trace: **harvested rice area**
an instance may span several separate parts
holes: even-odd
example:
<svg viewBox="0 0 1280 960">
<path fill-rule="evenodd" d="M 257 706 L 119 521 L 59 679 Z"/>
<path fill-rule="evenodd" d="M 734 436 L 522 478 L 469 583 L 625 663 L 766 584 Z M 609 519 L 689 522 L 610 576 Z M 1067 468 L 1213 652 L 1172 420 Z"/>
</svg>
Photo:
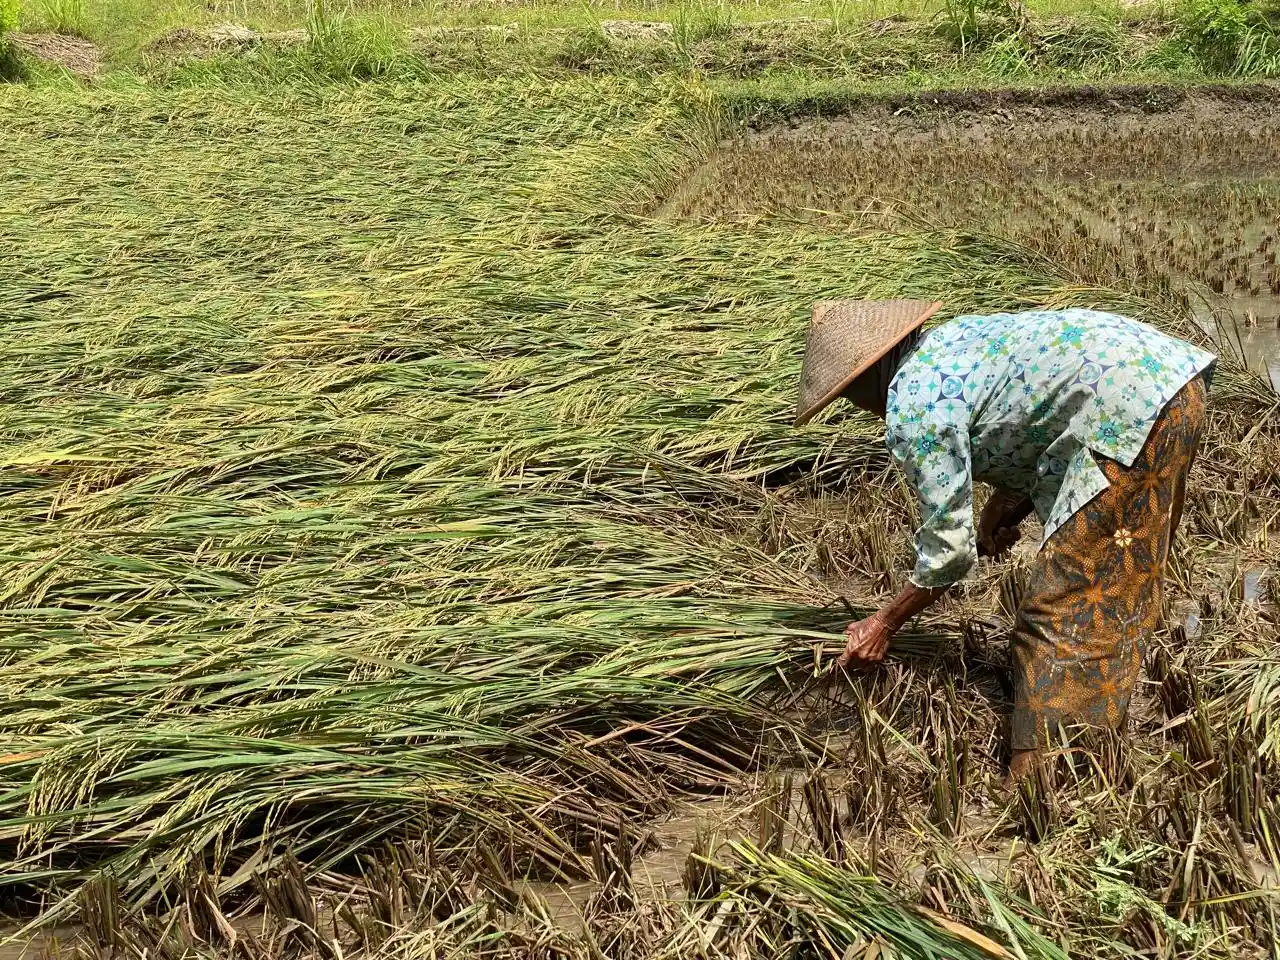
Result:
<svg viewBox="0 0 1280 960">
<path fill-rule="evenodd" d="M 67 955 L 652 957 L 801 955 L 855 957 L 1269 956 L 1277 846 L 1274 587 L 1280 433 L 1274 394 L 1260 376 L 1225 358 L 1171 585 L 1169 629 L 1154 640 L 1129 742 L 1097 737 L 1065 752 L 1045 779 L 1011 793 L 1000 786 L 1003 640 L 1028 552 L 993 566 L 903 637 L 885 670 L 834 682 L 822 679 L 844 624 L 883 598 L 908 567 L 914 516 L 873 424 L 841 411 L 800 432 L 788 426 L 809 302 L 829 296 L 944 296 L 949 314 L 1056 303 L 1126 310 L 1203 340 L 1195 293 L 1177 276 L 1011 231 L 976 186 L 932 222 L 848 206 L 871 195 L 930 199 L 887 145 L 862 129 L 834 149 L 828 132 L 722 146 L 723 116 L 684 83 L 585 77 L 555 82 L 505 79 L 287 89 L 20 90 L 0 100 L 0 159 L 13 174 L 0 185 L 0 287 L 4 560 L 0 828 L 7 855 L 0 881 L 18 922 L 76 923 Z M 732 205 L 706 187 L 708 170 L 737 169 Z M 1135 127 L 1122 124 L 1098 149 L 1122 157 Z M 1005 184 L 996 149 L 965 156 Z M 797 176 L 829 192 L 795 203 Z M 1141 194 L 1154 221 L 1163 187 Z"/>
<path fill-rule="evenodd" d="M 1280 266 L 1275 262 L 1280 193 L 1276 87 L 1263 85 L 1190 91 L 1160 87 L 1011 94 L 956 93 L 873 104 L 853 116 L 767 128 L 724 146 L 666 202 L 665 215 L 696 219 L 804 218 L 833 228 L 960 229 L 991 234 L 1031 247 L 1088 275 L 1173 296 L 1242 359 L 1273 383 L 1280 379 Z"/>
</svg>

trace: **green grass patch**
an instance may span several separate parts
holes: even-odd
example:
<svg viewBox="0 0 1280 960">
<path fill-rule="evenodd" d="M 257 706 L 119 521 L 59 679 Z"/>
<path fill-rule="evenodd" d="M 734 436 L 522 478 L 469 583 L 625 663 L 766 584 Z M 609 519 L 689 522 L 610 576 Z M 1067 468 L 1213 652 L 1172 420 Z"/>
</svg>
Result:
<svg viewBox="0 0 1280 960">
<path fill-rule="evenodd" d="M 323 2 L 220 6 L 148 5 L 152 0 L 119 0 L 86 8 L 77 0 L 45 0 L 24 10 L 24 27 L 70 31 L 102 43 L 110 65 L 161 78 L 172 76 L 176 59 L 181 77 L 259 73 L 269 83 L 290 73 L 301 78 L 410 80 L 457 72 L 498 76 L 514 71 L 553 75 L 569 73 L 679 74 L 742 78 L 797 71 L 819 77 L 902 80 L 958 73 L 1007 79 L 1077 74 L 1096 78 L 1152 70 L 1269 76 L 1273 69 L 1265 17 L 1252 16 L 1247 30 L 1226 37 L 1196 33 L 1199 14 L 1189 10 L 1180 26 L 1172 14 L 1136 15 L 1110 8 L 1034 4 L 1028 24 L 994 8 L 833 3 L 768 7 L 699 0 L 647 9 L 556 4 L 443 8 L 429 5 L 369 5 Z M 202 40 L 212 28 L 231 22 L 257 31 L 260 41 L 240 43 Z"/>
</svg>

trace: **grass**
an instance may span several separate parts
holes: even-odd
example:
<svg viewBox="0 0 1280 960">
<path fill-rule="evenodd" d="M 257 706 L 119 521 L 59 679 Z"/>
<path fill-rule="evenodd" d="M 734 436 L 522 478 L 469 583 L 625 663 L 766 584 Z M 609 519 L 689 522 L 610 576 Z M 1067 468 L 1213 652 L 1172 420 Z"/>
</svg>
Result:
<svg viewBox="0 0 1280 960">
<path fill-rule="evenodd" d="M 913 0 L 858 2 L 805 2 L 801 0 L 772 0 L 766 3 L 701 0 L 649 3 L 596 2 L 566 3 L 555 0 L 513 5 L 469 3 L 407 2 L 403 0 L 374 0 L 315 4 L 314 0 L 216 0 L 208 4 L 191 0 L 103 0 L 90 9 L 94 36 L 111 46 L 137 47 L 139 40 L 168 25 L 237 22 L 268 31 L 307 26 L 319 6 L 334 16 L 382 18 L 403 28 L 442 25 L 469 26 L 518 22 L 533 28 L 587 26 L 603 20 L 747 22 L 799 18 L 830 18 L 849 25 L 896 16 L 927 17 L 941 13 L 943 5 Z M 1046 16 L 1091 14 L 1116 15 L 1118 7 L 1081 0 L 1038 0 L 1031 9 Z M 25 28 L 47 24 L 41 3 L 23 6 Z"/>
<path fill-rule="evenodd" d="M 733 78 L 792 74 L 867 82 L 893 75 L 898 81 L 936 83 L 952 73 L 967 79 L 1135 74 L 1273 76 L 1279 61 L 1274 33 L 1263 18 L 1246 19 L 1226 40 L 1205 39 L 1170 9 L 1156 6 L 1133 10 L 1108 5 L 1033 3 L 1033 21 L 998 15 L 993 6 L 827 2 L 822 4 L 746 4 L 697 0 L 651 6 L 538 3 L 513 6 L 485 4 L 222 3 L 186 5 L 158 0 L 113 0 L 87 7 L 72 0 L 46 0 L 24 8 L 23 29 L 74 32 L 102 44 L 110 70 L 155 80 L 173 76 L 173 59 L 184 61 L 177 75 L 200 82 L 220 73 L 262 78 L 316 74 L 333 78 L 429 79 L 444 70 L 500 74 L 531 71 L 544 75 L 603 71 L 639 75 L 690 73 Z M 266 38 L 262 43 L 212 43 L 198 34 L 228 22 L 250 26 Z M 658 23 L 666 32 L 623 33 L 605 21 Z"/>
<path fill-rule="evenodd" d="M 76 36 L 84 36 L 88 30 L 88 15 L 87 8 L 83 0 L 40 0 L 38 7 L 38 23 L 44 28 L 52 32 Z"/>
</svg>

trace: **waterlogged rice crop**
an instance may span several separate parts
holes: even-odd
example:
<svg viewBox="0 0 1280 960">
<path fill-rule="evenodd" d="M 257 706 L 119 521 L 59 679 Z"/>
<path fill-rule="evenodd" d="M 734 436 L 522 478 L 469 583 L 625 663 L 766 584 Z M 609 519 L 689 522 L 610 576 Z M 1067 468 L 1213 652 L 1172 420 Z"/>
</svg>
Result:
<svg viewBox="0 0 1280 960">
<path fill-rule="evenodd" d="M 997 633 L 1022 560 L 991 571 L 903 640 L 905 663 L 828 688 L 808 682 L 852 613 L 871 604 L 908 559 L 911 518 L 873 424 L 840 412 L 803 432 L 788 426 L 809 302 L 828 296 L 940 296 L 956 311 L 1076 302 L 1138 311 L 1158 322 L 1186 322 L 1176 299 L 1091 278 L 1013 244 L 949 231 L 836 231 L 792 221 L 704 225 L 648 219 L 668 190 L 712 149 L 716 111 L 692 90 L 603 78 L 553 84 L 507 81 L 313 90 L 23 91 L 4 95 L 0 251 L 3 578 L 0 746 L 1 883 L 17 900 L 159 948 L 146 919 L 180 909 L 189 941 L 226 940 L 221 911 L 244 905 L 315 928 L 307 892 L 355 884 L 371 906 L 331 918 L 368 950 L 402 957 L 474 953 L 500 933 L 512 955 L 596 955 L 512 880 L 593 877 L 602 884 L 587 921 L 616 957 L 721 950 L 764 956 L 795 939 L 853 957 L 879 943 L 910 956 L 991 956 L 987 935 L 1026 956 L 1061 956 L 1053 941 L 1090 936 L 1098 953 L 1164 944 L 1224 957 L 1264 935 L 1271 914 L 1262 873 L 1274 866 L 1274 670 L 1225 665 L 1274 661 L 1275 624 L 1206 575 L 1226 544 L 1238 563 L 1273 556 L 1279 426 L 1259 381 L 1231 365 L 1201 469 L 1176 596 L 1199 603 L 1206 630 L 1196 645 L 1170 634 L 1135 748 L 1109 743 L 1051 773 L 1061 789 L 999 794 Z M 641 908 L 627 878 L 650 822 L 680 797 L 741 789 L 750 774 L 754 842 L 726 851 L 707 839 L 686 869 L 687 903 Z"/>
</svg>

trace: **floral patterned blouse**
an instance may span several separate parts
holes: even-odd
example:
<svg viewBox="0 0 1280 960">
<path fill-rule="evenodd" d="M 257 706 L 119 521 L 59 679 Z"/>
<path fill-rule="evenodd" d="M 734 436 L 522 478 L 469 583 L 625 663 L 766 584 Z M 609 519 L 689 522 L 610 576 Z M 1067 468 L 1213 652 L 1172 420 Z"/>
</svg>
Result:
<svg viewBox="0 0 1280 960">
<path fill-rule="evenodd" d="M 1209 380 L 1217 357 L 1129 318 L 1088 310 L 1070 309 L 956 318 L 930 331 L 897 370 L 887 394 L 887 445 L 918 495 L 921 517 L 913 582 L 924 587 L 946 586 L 967 576 L 977 558 L 972 489 L 973 478 L 1030 497 L 1045 527 L 1045 539 L 1108 485 L 1092 454 L 1099 454 L 1131 466 L 1166 402 L 1199 373 Z"/>
</svg>

